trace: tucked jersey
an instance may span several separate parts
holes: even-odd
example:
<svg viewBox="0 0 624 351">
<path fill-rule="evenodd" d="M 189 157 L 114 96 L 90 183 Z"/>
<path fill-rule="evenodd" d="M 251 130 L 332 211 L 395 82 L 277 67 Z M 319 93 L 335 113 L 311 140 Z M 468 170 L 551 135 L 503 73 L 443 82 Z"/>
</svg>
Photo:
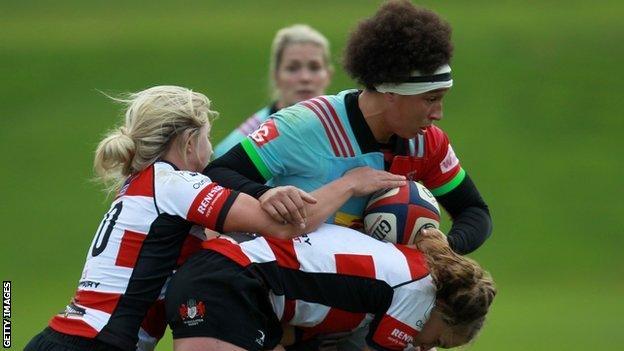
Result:
<svg viewBox="0 0 624 351">
<path fill-rule="evenodd" d="M 225 217 L 237 194 L 214 183 L 207 177 L 198 173 L 176 170 L 170 163 L 158 162 L 128 179 L 101 222 L 86 257 L 86 262 L 75 294 L 69 305 L 49 322 L 49 326 L 56 331 L 67 334 L 97 339 L 125 350 L 137 350 L 138 335 L 142 337 L 138 349 L 150 349 L 149 343 L 154 341 L 164 333 L 164 317 L 162 301 L 168 280 L 177 266 L 204 238 L 203 227 L 221 231 Z"/>
<path fill-rule="evenodd" d="M 230 149 L 254 131 L 272 114 L 276 111 L 275 104 L 266 107 L 258 111 L 244 121 L 238 128 L 234 130 L 219 143 L 214 149 L 214 158 L 218 158 L 224 154 Z"/>
<path fill-rule="evenodd" d="M 407 176 L 409 179 L 422 182 L 437 197 L 452 190 L 464 179 L 465 175 L 445 133 L 436 126 L 427 127 L 425 133 L 409 140 L 396 137 L 393 144 L 388 150 L 379 145 L 375 151 L 363 150 L 358 140 L 362 139 L 363 128 L 370 134 L 368 127 L 354 128 L 354 123 L 366 125 L 357 106 L 348 106 L 349 96 L 353 104 L 357 104 L 357 91 L 349 90 L 335 95 L 318 97 L 281 110 L 274 114 L 257 129 L 240 143 L 258 170 L 265 179 L 270 179 L 270 185 L 294 185 L 306 191 L 312 191 L 340 177 L 347 171 L 356 167 L 366 166 Z M 363 210 L 367 201 L 366 197 L 357 197 L 349 200 L 328 222 L 348 226 L 353 226 L 360 222 Z M 357 110 L 360 116 L 349 115 L 349 111 Z M 371 134 L 369 138 L 377 145 Z"/>
<path fill-rule="evenodd" d="M 350 332 L 360 327 L 370 326 L 366 342 L 378 349 L 403 350 L 421 330 L 434 304 L 436 291 L 422 252 L 405 246 L 381 242 L 350 229 L 336 225 L 324 224 L 315 232 L 289 240 L 281 240 L 268 237 L 257 237 L 252 240 L 240 242 L 224 236 L 201 243 L 204 248 L 218 252 L 254 272 L 268 287 L 270 300 L 275 314 L 283 322 L 302 329 L 304 339 L 314 336 Z"/>
</svg>

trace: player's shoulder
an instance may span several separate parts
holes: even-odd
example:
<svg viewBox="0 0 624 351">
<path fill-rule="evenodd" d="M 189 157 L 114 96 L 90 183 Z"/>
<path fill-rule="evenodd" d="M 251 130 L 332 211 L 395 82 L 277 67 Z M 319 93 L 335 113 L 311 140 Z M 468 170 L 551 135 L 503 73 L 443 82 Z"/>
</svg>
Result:
<svg viewBox="0 0 624 351">
<path fill-rule="evenodd" d="M 210 178 L 198 172 L 187 171 L 185 170 L 180 170 L 174 165 L 168 162 L 163 161 L 159 161 L 154 164 L 154 170 L 155 174 L 154 181 L 155 185 L 160 188 L 177 188 L 179 187 L 184 188 L 186 187 L 194 189 L 199 189 L 211 182 Z"/>
<path fill-rule="evenodd" d="M 271 115 L 267 122 L 273 121 L 277 126 L 278 130 L 289 130 L 293 133 L 297 134 L 304 135 L 310 132 L 321 131 L 324 129 L 321 121 L 318 117 L 319 112 L 317 108 L 309 99 L 281 110 Z"/>
<path fill-rule="evenodd" d="M 450 141 L 448 136 L 445 131 L 438 127 L 433 125 L 426 129 L 425 139 L 426 139 L 425 145 L 426 153 L 433 154 L 445 153 L 450 146 Z"/>
<path fill-rule="evenodd" d="M 432 141 L 437 143 L 444 142 L 448 142 L 448 137 L 445 131 L 440 128 L 440 127 L 433 125 L 432 125 L 426 129 L 426 138 Z"/>
</svg>

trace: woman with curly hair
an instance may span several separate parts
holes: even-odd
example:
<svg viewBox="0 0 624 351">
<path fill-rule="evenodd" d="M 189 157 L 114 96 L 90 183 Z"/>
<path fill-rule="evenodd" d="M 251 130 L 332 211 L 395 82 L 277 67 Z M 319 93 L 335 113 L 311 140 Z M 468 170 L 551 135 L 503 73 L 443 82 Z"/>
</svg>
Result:
<svg viewBox="0 0 624 351">
<path fill-rule="evenodd" d="M 451 216 L 453 223 L 447 235 L 450 246 L 456 253 L 465 254 L 479 248 L 491 233 L 492 225 L 488 207 L 467 172 L 462 168 L 445 132 L 433 124 L 443 118 L 442 103 L 444 97 L 453 84 L 450 65 L 453 50 L 450 25 L 433 12 L 413 5 L 407 1 L 388 1 L 373 16 L 361 22 L 349 37 L 345 53 L 344 66 L 347 72 L 363 86 L 363 90 L 347 90 L 334 95 L 316 97 L 282 110 L 275 114 L 249 136 L 206 169 L 204 173 L 223 184 L 249 194 L 259 199 L 263 208 L 277 220 L 304 223 L 307 215 L 303 210 L 302 192 L 292 187 L 285 188 L 280 185 L 291 185 L 306 191 L 311 191 L 338 177 L 351 168 L 364 165 L 402 175 L 425 184 Z M 349 200 L 328 222 L 353 227 L 359 226 L 367 198 L 357 197 Z"/>
</svg>

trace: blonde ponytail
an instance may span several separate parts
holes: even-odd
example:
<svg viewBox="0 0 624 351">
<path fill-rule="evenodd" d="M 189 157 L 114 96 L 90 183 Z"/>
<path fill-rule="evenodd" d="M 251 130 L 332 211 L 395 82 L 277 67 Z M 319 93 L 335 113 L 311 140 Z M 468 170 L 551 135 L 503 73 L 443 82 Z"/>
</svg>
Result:
<svg viewBox="0 0 624 351">
<path fill-rule="evenodd" d="M 210 100 L 204 95 L 183 87 L 171 86 L 156 86 L 137 93 L 131 94 L 126 98 L 111 98 L 116 101 L 127 105 L 125 116 L 124 125 L 109 132 L 99 144 L 96 150 L 93 164 L 98 180 L 103 182 L 109 191 L 116 191 L 127 177 L 143 170 L 159 159 L 171 147 L 178 148 L 182 155 L 186 141 L 199 135 L 199 130 L 205 125 L 210 125 L 211 121 L 218 116 L 217 112 L 210 110 Z M 171 143 L 175 136 L 183 136 L 179 143 Z"/>
<path fill-rule="evenodd" d="M 97 176 L 101 178 L 104 182 L 114 181 L 123 176 L 128 176 L 130 171 L 128 166 L 130 165 L 135 152 L 135 143 L 125 130 L 124 126 L 108 133 L 104 139 L 99 144 L 95 153 L 94 164 L 94 168 Z"/>
</svg>

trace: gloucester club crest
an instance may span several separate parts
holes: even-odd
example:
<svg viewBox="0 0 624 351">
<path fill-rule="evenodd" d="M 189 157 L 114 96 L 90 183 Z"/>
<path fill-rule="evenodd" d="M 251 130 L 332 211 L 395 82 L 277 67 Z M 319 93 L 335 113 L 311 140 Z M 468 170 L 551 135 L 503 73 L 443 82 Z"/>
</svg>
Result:
<svg viewBox="0 0 624 351">
<path fill-rule="evenodd" d="M 187 304 L 182 304 L 179 308 L 179 313 L 183 323 L 189 326 L 193 326 L 203 322 L 203 318 L 205 314 L 205 304 L 201 301 L 198 302 L 194 299 L 189 299 Z"/>
</svg>

